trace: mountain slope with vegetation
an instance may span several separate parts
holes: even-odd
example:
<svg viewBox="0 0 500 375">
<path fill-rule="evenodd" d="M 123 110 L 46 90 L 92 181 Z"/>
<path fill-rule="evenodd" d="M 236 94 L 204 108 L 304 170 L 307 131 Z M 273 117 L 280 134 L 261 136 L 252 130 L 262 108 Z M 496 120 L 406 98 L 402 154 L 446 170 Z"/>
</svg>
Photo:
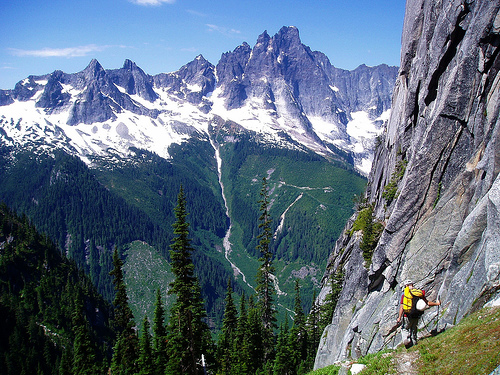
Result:
<svg viewBox="0 0 500 375">
<path fill-rule="evenodd" d="M 127 251 L 128 265 L 124 262 L 117 249 L 113 250 L 111 276 L 115 294 L 112 307 L 99 295 L 89 279 L 51 243 L 47 236 L 39 234 L 26 218 L 18 218 L 3 205 L 0 209 L 0 308 L 2 314 L 0 344 L 2 351 L 0 369 L 7 374 L 27 373 L 72 375 L 81 373 L 148 374 L 200 374 L 204 367 L 217 374 L 302 374 L 311 368 L 322 328 L 330 320 L 339 290 L 331 296 L 331 306 L 326 309 L 313 304 L 309 315 L 304 314 L 299 279 L 295 281 L 293 320 L 291 327 L 287 317 L 279 325 L 277 319 L 279 304 L 276 297 L 273 257 L 270 248 L 272 234 L 269 217 L 270 191 L 264 179 L 261 190 L 259 226 L 259 253 L 255 293 L 238 296 L 239 304 L 234 304 L 232 282 L 228 278 L 220 336 L 214 329 L 214 319 L 206 314 L 204 299 L 193 261 L 196 251 L 191 245 L 186 199 L 182 188 L 175 208 L 174 239 L 170 247 L 170 267 L 161 264 L 166 261 L 146 243 L 134 242 Z M 136 316 L 142 316 L 139 324 Z M 153 299 L 152 306 L 146 306 Z"/>
<path fill-rule="evenodd" d="M 203 186 L 190 179 L 188 173 L 177 173 L 171 170 L 176 168 L 161 161 L 149 163 L 147 157 L 144 163 L 152 167 L 147 173 L 141 167 L 118 169 L 113 175 L 119 182 L 101 177 L 103 181 L 79 159 L 60 152 L 49 154 L 17 153 L 15 161 L 9 157 L 9 151 L 5 152 L 0 159 L 2 179 L 0 183 L 0 199 L 17 212 L 26 214 L 39 230 L 50 236 L 65 253 L 70 258 L 87 273 L 100 292 L 111 302 L 114 295 L 110 273 L 112 266 L 112 250 L 116 245 L 122 254 L 131 242 L 138 240 L 144 241 L 153 246 L 164 259 L 168 260 L 168 247 L 172 237 L 173 209 L 175 202 L 175 195 L 181 183 L 187 184 L 192 212 L 189 219 L 194 219 L 196 229 L 200 227 L 200 236 L 196 236 L 194 243 L 202 249 L 211 249 L 219 238 L 206 229 L 221 227 L 225 224 L 224 210 L 217 215 L 217 198 L 211 198 Z M 231 276 L 230 267 L 225 268 L 217 254 L 211 254 L 207 250 L 196 254 L 197 272 L 206 291 L 206 299 L 210 311 L 214 310 L 217 300 L 223 298 L 226 280 Z M 129 193 L 140 180 L 146 185 L 147 180 L 141 178 L 147 174 L 158 177 L 140 193 Z M 156 188 L 157 200 L 147 200 L 144 195 Z M 146 208 L 149 204 L 157 209 L 154 214 Z M 154 294 L 149 297 L 151 305 Z M 202 208 L 211 207 L 209 211 Z"/>
<path fill-rule="evenodd" d="M 193 244 L 197 249 L 193 259 L 203 292 L 208 313 L 217 328 L 221 327 L 225 289 L 228 277 L 235 279 L 234 289 L 239 295 L 243 289 L 250 293 L 254 287 L 259 254 L 256 250 L 260 181 L 266 176 L 272 189 L 270 211 L 273 236 L 271 245 L 278 269 L 276 286 L 279 290 L 280 318 L 293 308 L 294 282 L 298 277 L 304 284 L 304 308 L 310 309 L 314 289 L 318 290 L 319 278 L 331 247 L 331 239 L 337 237 L 345 221 L 352 213 L 352 197 L 363 192 L 365 179 L 354 171 L 352 167 L 340 161 L 333 162 L 304 149 L 290 150 L 259 143 L 255 133 L 240 132 L 218 140 L 222 162 L 218 167 L 211 144 L 194 139 L 171 148 L 172 160 L 166 160 L 150 152 L 137 149 L 132 150 L 135 156 L 119 162 L 96 158 L 94 162 L 100 168 L 91 169 L 80 160 L 61 151 L 34 153 L 1 146 L 0 165 L 0 199 L 18 212 L 26 214 L 40 230 L 48 234 L 68 256 L 87 272 L 101 293 L 111 302 L 114 295 L 110 275 L 112 250 L 116 245 L 123 256 L 134 241 L 141 241 L 153 248 L 165 261 L 169 261 L 168 247 L 172 237 L 171 228 L 176 195 L 180 185 L 185 187 Z M 145 301 L 137 301 L 134 312 L 142 311 L 151 317 L 155 293 L 148 293 Z M 141 262 L 132 258 L 125 257 L 126 270 L 141 268 Z M 230 249 L 224 247 L 226 234 Z M 135 317 L 140 325 L 143 315 Z M 225 189 L 222 196 L 221 183 Z M 136 286 L 144 281 L 137 280 Z"/>
<path fill-rule="evenodd" d="M 111 357 L 111 348 L 114 336 L 111 320 L 113 316 L 112 308 L 97 292 L 91 281 L 76 267 L 75 263 L 65 258 L 47 236 L 40 235 L 26 217 L 17 217 L 4 205 L 0 205 L 0 373 L 5 374 L 54 374 L 61 370 L 76 374 L 90 371 L 105 372 Z"/>
<path fill-rule="evenodd" d="M 395 350 L 386 350 L 360 358 L 355 362 L 366 366 L 358 375 L 397 374 L 402 373 L 420 375 L 472 374 L 481 375 L 489 375 L 500 366 L 500 307 L 485 307 L 463 319 L 458 325 L 436 336 L 430 336 L 419 341 L 417 345 L 408 350 L 402 345 Z M 311 372 L 307 375 L 336 375 L 342 367 L 352 367 L 353 362 L 338 364 Z"/>
</svg>

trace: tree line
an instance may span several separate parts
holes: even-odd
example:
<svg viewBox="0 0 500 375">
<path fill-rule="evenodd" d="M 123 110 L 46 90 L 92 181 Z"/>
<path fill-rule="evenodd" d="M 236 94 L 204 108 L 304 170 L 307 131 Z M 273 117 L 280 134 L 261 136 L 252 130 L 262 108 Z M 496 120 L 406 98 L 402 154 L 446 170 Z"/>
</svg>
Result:
<svg viewBox="0 0 500 375">
<path fill-rule="evenodd" d="M 258 245 L 260 265 L 256 275 L 257 285 L 254 295 L 240 294 L 238 308 L 234 300 L 236 296 L 229 278 L 225 297 L 222 329 L 217 336 L 210 330 L 199 281 L 196 275 L 192 259 L 194 250 L 190 240 L 186 197 L 182 186 L 178 195 L 170 254 L 171 267 L 175 278 L 167 292 L 176 296 L 175 301 L 168 314 L 159 291 L 155 297 L 155 310 L 151 323 L 146 316 L 139 332 L 129 305 L 122 270 L 123 262 L 116 247 L 113 254 L 111 275 L 115 292 L 113 307 L 100 297 L 89 278 L 72 261 L 68 260 L 46 236 L 38 234 L 26 217 L 16 218 L 4 205 L 0 211 L 0 240 L 2 252 L 0 258 L 0 309 L 2 321 L 0 372 L 7 374 L 55 374 L 66 375 L 106 373 L 125 374 L 303 374 L 311 369 L 321 334 L 325 325 L 330 323 L 342 279 L 332 279 L 332 292 L 321 307 L 314 303 L 308 315 L 303 312 L 298 279 L 295 288 L 295 309 L 292 322 L 287 320 L 278 326 L 275 299 L 273 256 L 270 245 L 272 238 L 267 182 L 264 178 L 259 202 L 260 206 Z"/>
<path fill-rule="evenodd" d="M 193 240 L 194 244 L 206 247 L 206 243 L 202 244 L 200 236 L 207 233 L 214 237 L 224 234 L 227 223 L 224 208 L 209 188 L 196 181 L 199 177 L 191 175 L 196 163 L 190 163 L 188 168 L 181 163 L 171 163 L 153 154 L 136 149 L 137 160 L 146 160 L 114 169 L 112 174 L 99 170 L 91 170 L 78 158 L 56 150 L 53 155 L 18 152 L 14 161 L 7 146 L 0 145 L 0 199 L 16 212 L 26 214 L 41 232 L 47 234 L 70 259 L 89 276 L 100 293 L 111 303 L 115 295 L 110 274 L 112 267 L 112 253 L 115 246 L 121 251 L 128 243 L 140 239 L 155 247 L 165 259 L 169 260 L 168 248 L 172 237 L 171 226 L 174 221 L 173 209 L 180 184 L 189 187 L 187 194 L 192 228 L 196 231 Z M 225 282 L 232 273 L 219 260 L 202 251 L 194 254 L 196 268 L 203 290 L 208 311 L 220 323 L 222 312 L 218 307 L 222 304 L 225 289 Z M 148 189 L 138 183 L 120 186 L 120 180 L 145 182 Z M 144 195 L 154 190 L 155 200 L 149 200 Z M 135 184 L 142 193 L 128 190 Z M 155 213 L 148 209 L 151 205 L 156 209 Z M 105 188 L 117 184 L 117 189 Z M 119 195 L 116 191 L 125 191 L 125 195 Z M 215 240 L 211 237 L 206 242 Z M 112 168 L 111 164 L 105 167 Z"/>
<path fill-rule="evenodd" d="M 113 308 L 97 291 L 89 278 L 76 266 L 75 262 L 65 257 L 47 236 L 39 234 L 26 216 L 19 217 L 3 204 L 0 207 L 0 374 L 60 374 L 105 373 L 109 365 L 109 359 L 112 353 L 112 343 L 115 336 L 112 324 Z"/>
<path fill-rule="evenodd" d="M 127 303 L 126 290 L 121 270 L 122 262 L 116 250 L 114 256 L 114 268 L 112 272 L 116 290 L 115 315 L 122 318 L 111 364 L 111 373 L 116 374 L 212 374 L 228 375 L 259 374 L 304 374 L 311 370 L 322 330 L 331 320 L 342 282 L 342 275 L 336 274 L 331 282 L 331 291 L 322 307 L 314 303 L 309 315 L 304 314 L 300 293 L 300 284 L 297 279 L 295 286 L 295 309 L 292 323 L 286 320 L 277 326 L 275 298 L 273 256 L 270 245 L 272 238 L 267 182 L 264 177 L 261 193 L 258 244 L 260 266 L 256 276 L 257 286 L 254 294 L 247 297 L 244 293 L 239 297 L 239 310 L 234 300 L 235 295 L 229 278 L 227 285 L 222 330 L 214 340 L 207 322 L 207 317 L 198 280 L 194 273 L 192 258 L 193 248 L 190 243 L 186 207 L 186 198 L 181 187 L 175 212 L 174 239 L 170 247 L 171 267 L 176 279 L 170 284 L 168 293 L 176 295 L 176 301 L 171 308 L 168 320 L 160 291 L 156 293 L 155 309 L 152 325 L 145 316 L 141 332 L 135 332 L 133 317 Z"/>
</svg>

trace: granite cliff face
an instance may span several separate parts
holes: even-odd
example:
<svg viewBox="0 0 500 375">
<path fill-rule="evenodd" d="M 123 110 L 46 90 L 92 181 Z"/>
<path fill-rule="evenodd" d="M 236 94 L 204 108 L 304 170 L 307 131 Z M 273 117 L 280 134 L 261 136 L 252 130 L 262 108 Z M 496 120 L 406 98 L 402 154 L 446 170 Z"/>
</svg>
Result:
<svg viewBox="0 0 500 375">
<path fill-rule="evenodd" d="M 499 299 L 500 279 L 500 127 L 499 119 L 500 97 L 500 2 L 487 0 L 459 1 L 408 0 L 402 39 L 401 66 L 394 91 L 391 117 L 377 148 L 366 195 L 366 207 L 373 207 L 373 220 L 382 224 L 384 228 L 373 251 L 370 263 L 366 261 L 360 248 L 363 235 L 361 231 L 353 231 L 354 216 L 337 242 L 330 257 L 320 300 L 328 293 L 327 279 L 342 268 L 345 280 L 332 322 L 325 330 L 317 354 L 315 367 L 319 368 L 349 357 L 356 357 L 397 345 L 401 342 L 396 323 L 402 280 L 410 278 L 433 299 L 440 297 L 442 306 L 428 310 L 420 322 L 421 334 L 444 330 L 459 322 L 464 316 L 493 299 Z"/>
</svg>

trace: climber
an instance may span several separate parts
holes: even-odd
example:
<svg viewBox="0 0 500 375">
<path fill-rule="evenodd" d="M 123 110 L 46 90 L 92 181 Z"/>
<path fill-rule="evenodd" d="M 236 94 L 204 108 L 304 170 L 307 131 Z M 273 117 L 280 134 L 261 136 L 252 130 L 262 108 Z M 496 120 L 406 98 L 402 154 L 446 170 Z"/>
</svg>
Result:
<svg viewBox="0 0 500 375">
<path fill-rule="evenodd" d="M 425 291 L 414 288 L 412 280 L 406 280 L 404 284 L 404 291 L 401 297 L 397 323 L 403 322 L 402 329 L 402 339 L 407 349 L 417 343 L 417 330 L 419 318 L 423 314 L 424 310 L 431 306 L 438 306 L 442 303 L 438 300 L 435 302 L 426 300 Z"/>
</svg>

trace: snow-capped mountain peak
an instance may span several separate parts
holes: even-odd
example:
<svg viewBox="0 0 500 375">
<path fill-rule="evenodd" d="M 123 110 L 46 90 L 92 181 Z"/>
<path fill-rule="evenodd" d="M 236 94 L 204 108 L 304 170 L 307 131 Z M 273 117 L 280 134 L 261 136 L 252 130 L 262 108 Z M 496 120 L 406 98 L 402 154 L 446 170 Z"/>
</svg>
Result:
<svg viewBox="0 0 500 375">
<path fill-rule="evenodd" d="M 353 154 L 355 166 L 363 173 L 368 173 L 371 164 L 373 139 L 381 130 L 390 108 L 392 88 L 398 69 L 384 65 L 372 68 L 361 66 L 353 71 L 340 70 L 332 66 L 324 54 L 312 51 L 300 42 L 298 28 L 285 26 L 275 35 L 261 34 L 252 49 L 246 42 L 222 56 L 216 67 L 200 55 L 177 71 L 153 76 L 147 74 L 132 61 L 126 60 L 120 69 L 105 70 L 94 58 L 82 72 L 70 74 L 59 71 L 41 76 L 31 76 L 19 82 L 13 90 L 0 90 L 0 138 L 2 143 L 13 145 L 32 145 L 39 148 L 58 147 L 77 155 L 89 163 L 96 156 L 108 157 L 114 155 L 127 158 L 131 147 L 146 149 L 168 159 L 168 148 L 173 143 L 180 143 L 194 136 L 208 140 L 209 126 L 215 116 L 239 124 L 242 128 L 259 133 L 270 142 L 291 148 L 293 141 L 327 157 L 334 147 Z"/>
</svg>

